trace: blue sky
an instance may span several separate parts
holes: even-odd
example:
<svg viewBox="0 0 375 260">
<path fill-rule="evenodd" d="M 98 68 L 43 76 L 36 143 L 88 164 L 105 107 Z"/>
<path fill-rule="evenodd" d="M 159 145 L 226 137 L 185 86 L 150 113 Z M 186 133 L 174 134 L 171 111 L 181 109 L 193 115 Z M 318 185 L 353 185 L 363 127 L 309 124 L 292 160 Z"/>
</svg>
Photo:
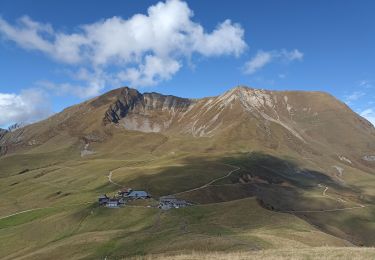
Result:
<svg viewBox="0 0 375 260">
<path fill-rule="evenodd" d="M 40 119 L 71 105 L 114 88 L 126 85 L 137 88 L 142 92 L 152 91 L 186 97 L 199 97 L 217 95 L 236 85 L 247 85 L 252 87 L 279 90 L 317 90 L 329 92 L 346 103 L 355 111 L 375 123 L 375 32 L 375 1 L 263 1 L 238 0 L 234 1 L 115 1 L 33 1 L 1 0 L 0 8 L 0 127 L 21 121 L 30 122 Z"/>
</svg>

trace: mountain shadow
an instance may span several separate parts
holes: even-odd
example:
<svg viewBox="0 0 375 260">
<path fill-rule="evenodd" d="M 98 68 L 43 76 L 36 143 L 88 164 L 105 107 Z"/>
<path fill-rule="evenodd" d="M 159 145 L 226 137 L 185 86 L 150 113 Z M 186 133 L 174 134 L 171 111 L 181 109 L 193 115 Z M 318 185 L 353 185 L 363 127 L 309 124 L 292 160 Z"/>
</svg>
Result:
<svg viewBox="0 0 375 260">
<path fill-rule="evenodd" d="M 296 163 L 291 160 L 285 159 L 262 153 L 254 153 L 213 159 L 208 157 L 192 157 L 185 159 L 180 165 L 165 168 L 156 173 L 145 175 L 139 175 L 126 184 L 132 187 L 138 187 L 147 190 L 156 197 L 175 194 L 175 196 L 185 199 L 196 205 L 218 203 L 251 197 L 255 197 L 260 205 L 269 210 L 293 214 L 305 220 L 325 232 L 347 240 L 358 245 L 375 245 L 374 229 L 371 223 L 375 216 L 375 212 L 367 208 L 361 209 L 358 205 L 362 202 L 357 191 L 336 181 L 323 172 L 302 168 Z M 340 210 L 329 212 L 334 209 L 343 209 L 352 207 L 358 211 Z M 348 218 L 352 224 L 348 227 Z"/>
</svg>

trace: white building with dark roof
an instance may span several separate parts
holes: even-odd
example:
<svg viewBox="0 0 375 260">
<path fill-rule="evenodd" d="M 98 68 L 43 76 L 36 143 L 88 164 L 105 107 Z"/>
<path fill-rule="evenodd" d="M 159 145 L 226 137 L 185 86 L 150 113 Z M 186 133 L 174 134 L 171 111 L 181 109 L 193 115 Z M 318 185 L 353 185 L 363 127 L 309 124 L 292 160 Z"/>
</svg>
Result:
<svg viewBox="0 0 375 260">
<path fill-rule="evenodd" d="M 134 190 L 132 191 L 128 194 L 125 196 L 131 199 L 146 199 L 151 197 L 150 194 L 149 194 L 145 191 Z"/>
</svg>

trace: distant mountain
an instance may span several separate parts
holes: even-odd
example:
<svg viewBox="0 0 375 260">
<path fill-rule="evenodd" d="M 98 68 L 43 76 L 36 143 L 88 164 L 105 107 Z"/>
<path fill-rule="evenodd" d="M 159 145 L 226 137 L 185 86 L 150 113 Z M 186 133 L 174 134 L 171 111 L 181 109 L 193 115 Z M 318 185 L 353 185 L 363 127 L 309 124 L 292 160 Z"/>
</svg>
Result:
<svg viewBox="0 0 375 260">
<path fill-rule="evenodd" d="M 140 94 L 137 90 L 125 87 L 111 91 L 103 95 L 67 109 L 45 120 L 11 132 L 1 141 L 0 146 L 6 146 L 9 153 L 21 149 L 32 149 L 48 142 L 54 142 L 62 138 L 73 143 L 103 142 L 120 131 L 138 131 L 148 133 L 158 133 L 168 136 L 183 136 L 187 138 L 210 138 L 210 145 L 221 151 L 236 151 L 259 147 L 265 147 L 273 150 L 289 151 L 307 157 L 311 155 L 322 155 L 339 158 L 338 155 L 347 158 L 354 164 L 367 165 L 370 162 L 362 159 L 373 155 L 375 150 L 375 129 L 368 121 L 352 111 L 350 108 L 327 93 L 319 92 L 285 91 L 272 91 L 256 89 L 241 86 L 232 89 L 219 96 L 199 99 L 189 99 L 155 93 Z"/>
<path fill-rule="evenodd" d="M 12 131 L 11 132 L 21 128 L 25 126 L 27 124 L 20 122 L 22 123 L 16 123 L 8 127 L 8 131 Z"/>
</svg>

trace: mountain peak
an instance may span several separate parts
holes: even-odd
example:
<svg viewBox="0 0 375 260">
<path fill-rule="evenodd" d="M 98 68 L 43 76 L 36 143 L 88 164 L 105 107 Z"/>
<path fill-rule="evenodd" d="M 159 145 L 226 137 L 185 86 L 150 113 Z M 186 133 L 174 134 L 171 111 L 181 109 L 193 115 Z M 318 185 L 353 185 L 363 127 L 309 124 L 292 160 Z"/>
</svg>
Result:
<svg viewBox="0 0 375 260">
<path fill-rule="evenodd" d="M 272 92 L 262 89 L 257 89 L 241 85 L 229 90 L 217 98 L 226 104 L 229 104 L 236 100 L 239 100 L 243 106 L 248 107 L 258 107 L 262 106 L 266 104 L 269 106 L 273 106 L 273 101 L 271 96 Z"/>
<path fill-rule="evenodd" d="M 240 85 L 236 86 L 230 89 L 223 94 L 228 93 L 233 93 L 231 94 L 240 93 L 247 92 L 255 90 L 256 89 L 243 85 Z"/>
<path fill-rule="evenodd" d="M 263 89 L 259 89 L 250 87 L 244 85 L 241 85 L 234 87 L 227 91 L 223 94 L 220 96 L 227 97 L 234 96 L 238 97 L 251 96 L 255 96 L 267 94 L 272 94 L 272 91 L 267 90 Z"/>
</svg>

